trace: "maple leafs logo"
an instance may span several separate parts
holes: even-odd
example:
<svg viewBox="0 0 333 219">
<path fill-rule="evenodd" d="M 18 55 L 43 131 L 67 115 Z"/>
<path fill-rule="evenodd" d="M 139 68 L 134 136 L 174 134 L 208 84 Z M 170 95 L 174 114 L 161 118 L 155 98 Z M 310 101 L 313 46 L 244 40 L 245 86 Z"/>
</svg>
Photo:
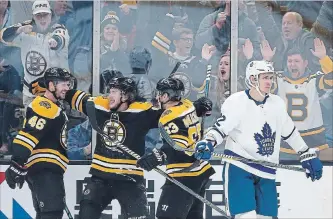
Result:
<svg viewBox="0 0 333 219">
<path fill-rule="evenodd" d="M 259 147 L 257 153 L 267 157 L 273 154 L 274 150 L 274 146 L 275 142 L 276 132 L 273 132 L 272 134 L 272 130 L 268 123 L 266 122 L 263 127 L 261 131 L 262 131 L 262 134 L 258 133 L 255 133 L 254 136 L 255 140 Z"/>
</svg>

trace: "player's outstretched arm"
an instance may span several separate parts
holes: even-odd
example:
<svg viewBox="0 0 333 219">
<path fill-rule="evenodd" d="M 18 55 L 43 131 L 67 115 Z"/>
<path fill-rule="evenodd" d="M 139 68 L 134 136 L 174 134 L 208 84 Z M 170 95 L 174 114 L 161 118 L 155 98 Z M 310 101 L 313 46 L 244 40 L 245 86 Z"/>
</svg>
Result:
<svg viewBox="0 0 333 219">
<path fill-rule="evenodd" d="M 90 95 L 84 92 L 84 91 L 72 89 L 73 90 L 69 90 L 66 94 L 65 101 L 70 104 L 71 108 L 79 111 L 87 115 L 86 110 L 86 104 L 90 97 Z"/>
</svg>

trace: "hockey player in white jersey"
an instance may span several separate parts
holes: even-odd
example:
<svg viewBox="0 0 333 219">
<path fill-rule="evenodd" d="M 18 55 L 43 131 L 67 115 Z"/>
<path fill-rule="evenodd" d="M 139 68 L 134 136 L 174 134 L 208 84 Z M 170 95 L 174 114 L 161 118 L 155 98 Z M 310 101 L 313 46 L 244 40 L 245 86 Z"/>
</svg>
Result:
<svg viewBox="0 0 333 219">
<path fill-rule="evenodd" d="M 319 180 L 322 175 L 322 163 L 317 157 L 316 150 L 312 148 L 308 148 L 287 112 L 284 101 L 278 96 L 269 93 L 273 82 L 274 74 L 273 66 L 269 62 L 263 61 L 253 61 L 248 64 L 246 71 L 246 79 L 251 88 L 248 90 L 232 94 L 224 103 L 221 108 L 221 116 L 211 128 L 207 132 L 203 140 L 197 142 L 195 155 L 197 159 L 208 160 L 210 158 L 215 146 L 221 144 L 224 138 L 227 138 L 224 154 L 262 161 L 267 161 L 275 163 L 279 163 L 279 152 L 281 139 L 287 141 L 300 156 L 301 166 L 307 170 L 306 176 L 313 180 Z M 275 177 L 276 169 L 256 164 L 246 163 L 230 160 L 224 165 L 222 181 L 224 185 L 226 209 L 228 213 L 236 218 L 266 218 L 277 217 L 278 212 L 277 189 L 276 191 Z"/>
<path fill-rule="evenodd" d="M 68 69 L 68 52 L 69 36 L 66 28 L 62 25 L 56 24 L 48 0 L 36 0 L 33 4 L 32 9 L 33 19 L 5 28 L 0 31 L 0 41 L 6 45 L 20 47 L 21 51 L 21 60 L 24 67 L 24 73 L 23 102 L 26 107 L 31 102 L 35 95 L 39 95 L 45 92 L 45 86 L 38 82 L 42 81 L 46 69 L 53 67 L 58 67 Z"/>
</svg>

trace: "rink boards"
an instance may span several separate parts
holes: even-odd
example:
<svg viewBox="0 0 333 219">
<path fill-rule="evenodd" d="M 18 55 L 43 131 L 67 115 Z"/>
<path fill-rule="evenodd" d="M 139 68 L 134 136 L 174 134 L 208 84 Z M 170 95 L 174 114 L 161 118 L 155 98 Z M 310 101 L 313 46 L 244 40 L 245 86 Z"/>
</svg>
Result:
<svg viewBox="0 0 333 219">
<path fill-rule="evenodd" d="M 303 173 L 296 172 L 285 170 L 279 170 L 277 174 L 277 189 L 279 193 L 279 218 L 333 218 L 333 213 L 332 188 L 333 182 L 332 178 L 333 172 L 332 166 L 325 166 L 323 177 L 319 182 L 313 182 L 305 177 Z M 35 214 L 32 203 L 30 191 L 26 183 L 24 185 L 22 189 L 11 190 L 4 180 L 4 172 L 9 165 L 0 165 L 0 219 L 23 219 L 34 218 Z M 73 216 L 77 217 L 79 209 L 79 203 L 82 191 L 89 176 L 89 165 L 70 165 L 65 175 L 66 197 L 67 204 Z M 154 215 L 161 192 L 160 188 L 163 184 L 165 179 L 155 172 L 145 173 L 146 179 L 147 194 L 151 215 Z M 214 167 L 217 173 L 211 177 L 210 185 L 206 194 L 206 198 L 224 210 L 223 201 L 223 189 L 221 182 L 222 165 L 214 161 Z M 117 201 L 113 201 L 103 213 L 101 219 L 121 219 L 120 212 L 120 207 Z M 208 207 L 204 214 L 206 219 L 214 219 L 221 218 L 218 213 Z M 65 212 L 63 218 L 67 218 Z"/>
</svg>

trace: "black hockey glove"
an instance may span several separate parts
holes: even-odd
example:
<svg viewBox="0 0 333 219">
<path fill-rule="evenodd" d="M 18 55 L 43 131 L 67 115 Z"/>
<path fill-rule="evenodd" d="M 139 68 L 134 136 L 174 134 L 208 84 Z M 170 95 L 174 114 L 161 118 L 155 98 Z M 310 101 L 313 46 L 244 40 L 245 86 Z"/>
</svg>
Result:
<svg viewBox="0 0 333 219">
<path fill-rule="evenodd" d="M 10 188 L 13 189 L 15 189 L 17 185 L 19 189 L 21 189 L 24 183 L 26 174 L 27 174 L 27 169 L 21 166 L 14 161 L 11 161 L 11 164 L 5 173 L 6 181 Z"/>
<path fill-rule="evenodd" d="M 136 166 L 142 168 L 147 171 L 150 171 L 156 167 L 165 163 L 166 159 L 166 154 L 162 151 L 155 148 L 154 148 L 151 153 L 146 154 L 140 158 L 137 162 Z"/>
<path fill-rule="evenodd" d="M 196 109 L 197 116 L 200 117 L 206 116 L 210 116 L 212 111 L 212 107 L 213 103 L 212 102 L 209 98 L 205 97 L 202 97 L 197 100 L 193 102 L 194 105 Z"/>
</svg>

